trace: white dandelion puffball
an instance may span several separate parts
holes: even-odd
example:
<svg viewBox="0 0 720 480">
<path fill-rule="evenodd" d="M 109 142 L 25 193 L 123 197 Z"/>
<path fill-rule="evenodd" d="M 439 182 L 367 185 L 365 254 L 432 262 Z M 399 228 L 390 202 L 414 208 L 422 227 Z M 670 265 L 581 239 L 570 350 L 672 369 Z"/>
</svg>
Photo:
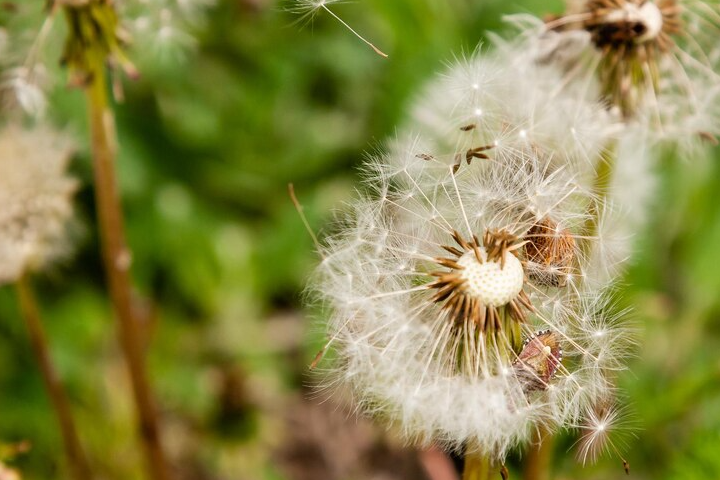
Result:
<svg viewBox="0 0 720 480">
<path fill-rule="evenodd" d="M 603 291 L 586 289 L 577 268 L 586 263 L 578 234 L 585 220 L 590 195 L 575 182 L 571 171 L 556 167 L 552 155 L 526 153 L 463 165 L 458 169 L 436 157 L 437 151 L 422 149 L 426 157 L 418 156 L 415 142 L 403 153 L 394 152 L 365 165 L 368 181 L 377 196 L 356 201 L 338 236 L 328 238 L 316 279 L 311 286 L 327 307 L 330 316 L 328 334 L 338 357 L 328 368 L 329 388 L 338 384 L 350 388 L 360 409 L 396 427 L 408 441 L 424 444 L 436 441 L 451 448 L 471 447 L 502 458 L 511 447 L 525 441 L 539 424 L 552 428 L 574 425 L 591 402 L 611 388 L 604 374 L 620 367 L 621 348 L 613 348 L 621 325 L 606 320 L 595 308 L 601 301 Z M 400 154 L 414 159 L 416 167 L 398 168 L 405 160 L 390 157 Z"/>
<path fill-rule="evenodd" d="M 77 182 L 66 173 L 72 150 L 69 139 L 47 127 L 37 127 L 29 130 L 14 124 L 7 124 L 0 129 L 0 225 L 0 283 L 13 282 L 28 270 L 42 269 L 50 262 L 66 254 L 68 249 L 67 235 L 68 223 L 73 214 L 72 197 L 77 188 Z"/>
</svg>

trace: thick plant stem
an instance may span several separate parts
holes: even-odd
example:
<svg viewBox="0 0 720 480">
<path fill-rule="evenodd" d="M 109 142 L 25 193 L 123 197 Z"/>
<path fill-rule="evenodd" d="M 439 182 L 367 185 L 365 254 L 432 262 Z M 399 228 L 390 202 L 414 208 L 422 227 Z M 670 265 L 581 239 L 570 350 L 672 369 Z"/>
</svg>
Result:
<svg viewBox="0 0 720 480">
<path fill-rule="evenodd" d="M 92 480 L 92 475 L 78 436 L 76 427 L 73 419 L 69 401 L 50 356 L 48 342 L 41 322 L 40 313 L 33 290 L 31 282 L 27 275 L 23 275 L 16 283 L 16 287 L 22 316 L 28 330 L 33 352 L 39 365 L 44 384 L 58 420 L 66 454 L 73 477 L 77 480 Z"/>
<path fill-rule="evenodd" d="M 494 478 L 492 474 L 494 470 L 491 459 L 487 456 L 479 452 L 468 452 L 465 456 L 465 462 L 462 476 L 462 480 L 487 480 Z M 498 477 L 499 479 L 499 474 L 495 472 Z"/>
<path fill-rule="evenodd" d="M 160 429 L 149 381 L 145 369 L 144 341 L 141 327 L 134 314 L 133 295 L 130 276 L 131 255 L 126 245 L 123 219 L 115 174 L 116 144 L 114 118 L 108 102 L 105 68 L 103 61 L 98 61 L 86 89 L 89 111 L 94 169 L 96 206 L 98 214 L 101 244 L 106 277 L 115 314 L 119 323 L 118 329 L 121 348 L 129 371 L 138 418 L 140 435 L 144 446 L 150 477 L 154 480 L 169 480 L 171 476 L 161 442 Z"/>
<path fill-rule="evenodd" d="M 524 463 L 524 469 L 523 480 L 550 480 L 550 470 L 555 441 L 555 436 L 543 428 L 535 434 L 532 445 Z"/>
</svg>

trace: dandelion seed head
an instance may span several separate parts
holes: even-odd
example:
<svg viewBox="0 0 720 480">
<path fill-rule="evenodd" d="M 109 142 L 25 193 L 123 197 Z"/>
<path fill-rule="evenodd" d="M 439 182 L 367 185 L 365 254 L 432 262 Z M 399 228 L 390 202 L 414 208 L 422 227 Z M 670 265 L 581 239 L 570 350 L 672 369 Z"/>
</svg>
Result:
<svg viewBox="0 0 720 480">
<path fill-rule="evenodd" d="M 464 169 L 453 175 L 437 161 L 415 158 L 425 169 L 396 170 L 388 158 L 375 158 L 367 167 L 368 177 L 383 194 L 381 198 L 362 198 L 353 204 L 337 236 L 328 237 L 313 288 L 329 308 L 329 335 L 341 361 L 330 365 L 326 385 L 342 384 L 351 388 L 359 409 L 369 415 L 377 415 L 397 427 L 409 443 L 438 442 L 454 448 L 470 441 L 494 455 L 503 456 L 508 449 L 528 439 L 537 423 L 562 425 L 578 417 L 578 412 L 591 401 L 603 376 L 578 373 L 568 379 L 558 348 L 571 358 L 580 358 L 583 353 L 598 351 L 594 338 L 579 326 L 578 308 L 565 299 L 568 287 L 553 286 L 528 274 L 527 242 L 536 238 L 529 234 L 537 219 L 505 198 L 492 203 L 476 194 L 484 185 L 479 178 L 516 176 L 518 164 L 490 164 L 491 169 Z M 553 331 L 554 346 L 524 352 L 522 342 L 544 328 Z M 532 268 L 557 272 L 560 267 L 542 261 Z M 589 360 L 577 367 L 587 371 L 601 367 Z M 485 218 L 463 213 L 483 209 Z M 552 233 L 574 235 L 558 225 Z M 579 255 L 577 244 L 572 242 L 570 255 Z M 424 175 L 436 179 L 432 189 Z M 568 201 L 582 210 L 582 202 Z M 584 385 L 585 394 L 578 393 L 578 385 Z M 509 357 L 500 351 L 511 348 Z M 513 365 L 519 356 L 524 363 Z"/>
<path fill-rule="evenodd" d="M 604 299 L 614 265 L 607 265 L 616 249 L 603 243 L 610 237 L 585 238 L 589 211 L 594 207 L 608 215 L 617 213 L 593 192 L 595 169 L 608 141 L 618 138 L 621 123 L 592 94 L 576 96 L 564 88 L 562 75 L 553 69 L 518 61 L 504 50 L 500 55 L 478 53 L 457 61 L 423 90 L 407 124 L 386 149 L 368 160 L 361 169 L 367 194 L 352 203 L 322 250 L 323 260 L 310 287 L 327 308 L 329 340 L 338 360 L 328 365 L 328 389 L 340 384 L 350 388 L 359 410 L 397 427 L 409 443 L 439 443 L 455 449 L 468 444 L 500 459 L 509 449 L 528 440 L 539 425 L 557 428 L 576 425 L 586 409 L 612 388 L 606 373 L 620 368 L 627 348 L 618 323 L 603 317 Z M 580 247 L 590 239 L 611 252 L 596 256 Z M 596 267 L 609 274 L 584 277 Z M 602 329 L 603 337 L 592 335 Z"/>
<path fill-rule="evenodd" d="M 68 252 L 68 226 L 72 216 L 71 198 L 77 187 L 77 182 L 66 174 L 66 169 L 70 158 L 71 144 L 66 137 L 45 126 L 27 130 L 15 124 L 7 124 L 0 132 L 0 202 L 4 206 L 0 215 L 0 283 L 12 282 L 28 270 L 42 269 Z"/>
<path fill-rule="evenodd" d="M 538 61 L 555 64 L 566 70 L 566 84 L 586 85 L 591 77 L 598 81 L 602 97 L 629 121 L 640 124 L 652 134 L 650 140 L 672 143 L 681 147 L 680 153 L 689 157 L 696 155 L 704 140 L 720 136 L 720 113 L 718 92 L 720 49 L 716 40 L 720 31 L 720 8 L 717 3 L 700 0 L 665 0 L 641 2 L 630 0 L 583 0 L 572 3 L 564 15 L 551 18 L 543 29 L 527 19 L 515 23 L 524 33 L 532 50 L 545 52 L 536 56 Z M 560 50 L 567 43 L 559 39 L 580 38 L 585 34 L 585 46 L 580 45 L 569 54 Z"/>
</svg>

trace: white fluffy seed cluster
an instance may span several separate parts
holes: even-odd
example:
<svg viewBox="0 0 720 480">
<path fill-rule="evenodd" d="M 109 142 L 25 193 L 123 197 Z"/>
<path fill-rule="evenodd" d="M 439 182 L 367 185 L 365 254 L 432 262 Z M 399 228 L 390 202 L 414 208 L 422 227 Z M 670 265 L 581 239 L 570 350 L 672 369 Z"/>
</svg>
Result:
<svg viewBox="0 0 720 480">
<path fill-rule="evenodd" d="M 69 222 L 73 216 L 72 197 L 77 188 L 77 182 L 66 173 L 72 150 L 70 141 L 63 135 L 47 127 L 37 127 L 30 130 L 15 124 L 7 124 L 0 129 L 0 227 L 0 284 L 16 281 L 25 271 L 45 268 L 50 263 L 67 254 L 69 249 L 67 236 Z"/>
<path fill-rule="evenodd" d="M 620 129 L 617 120 L 597 103 L 563 85 L 561 74 L 550 68 L 512 60 L 525 55 L 519 51 L 514 56 L 479 53 L 459 61 L 421 93 L 408 126 L 389 147 L 387 153 L 366 163 L 363 170 L 370 193 L 354 202 L 338 227 L 339 233 L 326 239 L 322 262 L 310 287 L 328 309 L 328 338 L 336 353 L 323 371 L 326 388 L 349 388 L 359 409 L 390 424 L 409 441 L 422 444 L 439 443 L 456 449 L 471 448 L 502 458 L 512 447 L 525 442 L 540 424 L 552 429 L 577 425 L 586 410 L 614 389 L 606 374 L 621 368 L 628 349 L 624 326 L 609 311 L 606 294 L 625 245 L 602 244 L 604 237 L 585 233 L 589 212 L 598 211 L 601 219 L 611 220 L 623 213 L 606 205 L 593 191 L 593 177 L 607 145 L 615 140 Z M 471 249 L 458 257 L 463 288 L 484 305 L 498 308 L 504 322 L 509 318 L 504 305 L 522 289 L 534 307 L 519 328 L 525 338 L 542 329 L 555 333 L 565 358 L 555 377 L 543 379 L 544 389 L 529 392 L 512 372 L 519 353 L 510 334 L 502 330 L 490 333 L 471 321 L 457 321 L 429 286 L 440 268 L 436 259 L 447 256 L 447 246 L 459 249 L 451 235 L 482 239 L 486 232 L 505 232 L 521 240 L 532 241 L 531 229 L 547 219 L 574 237 L 572 273 L 554 285 L 541 280 L 567 270 L 540 262 L 532 266 L 548 275 L 526 275 L 527 260 L 521 249 L 506 253 L 503 268 L 494 261 L 480 264 Z"/>
</svg>

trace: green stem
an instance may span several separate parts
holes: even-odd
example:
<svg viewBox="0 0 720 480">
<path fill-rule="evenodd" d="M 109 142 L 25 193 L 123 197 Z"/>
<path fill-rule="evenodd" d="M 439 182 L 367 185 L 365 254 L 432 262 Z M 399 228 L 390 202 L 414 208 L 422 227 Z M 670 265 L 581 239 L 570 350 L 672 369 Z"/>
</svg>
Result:
<svg viewBox="0 0 720 480">
<path fill-rule="evenodd" d="M 491 478 L 493 471 L 493 463 L 489 457 L 477 452 L 468 452 L 465 456 L 465 462 L 462 476 L 462 480 L 488 480 Z"/>
<path fill-rule="evenodd" d="M 33 352 L 40 368 L 44 384 L 58 420 L 69 467 L 77 480 L 92 480 L 92 475 L 78 436 L 76 427 L 73 419 L 69 401 L 50 356 L 47 338 L 41 322 L 40 313 L 35 297 L 30 279 L 27 275 L 23 275 L 16 283 L 16 287 L 22 316 L 28 330 Z"/>
<path fill-rule="evenodd" d="M 600 156 L 592 191 L 596 198 L 589 207 L 589 216 L 585 224 L 585 234 L 587 239 L 585 243 L 586 247 L 586 253 L 590 252 L 593 239 L 598 233 L 602 205 L 604 204 L 607 198 L 617 160 L 616 150 L 616 146 L 613 144 L 606 148 Z"/>
<path fill-rule="evenodd" d="M 144 341 L 140 323 L 136 317 L 130 274 L 131 255 L 126 245 L 123 218 L 115 175 L 116 146 L 114 118 L 108 102 L 107 83 L 104 61 L 98 58 L 89 76 L 90 80 L 86 88 L 92 141 L 96 201 L 102 250 L 106 277 L 114 310 L 119 324 L 118 329 L 121 348 L 129 371 L 138 418 L 139 428 L 145 451 L 150 477 L 155 480 L 169 480 L 171 476 L 161 443 L 160 429 L 152 394 L 145 368 Z"/>
<path fill-rule="evenodd" d="M 550 470 L 556 437 L 542 427 L 541 431 L 537 432 L 534 437 L 533 442 L 524 463 L 524 467 L 523 480 L 550 480 Z"/>
</svg>

